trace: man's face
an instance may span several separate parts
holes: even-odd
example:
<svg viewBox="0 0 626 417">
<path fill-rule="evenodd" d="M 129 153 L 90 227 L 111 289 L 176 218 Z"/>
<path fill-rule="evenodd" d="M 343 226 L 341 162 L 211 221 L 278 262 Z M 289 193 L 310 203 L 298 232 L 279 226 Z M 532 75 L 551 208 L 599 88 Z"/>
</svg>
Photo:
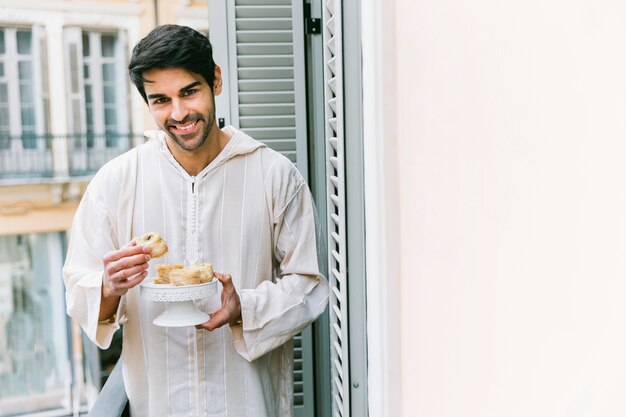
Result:
<svg viewBox="0 0 626 417">
<path fill-rule="evenodd" d="M 155 121 L 182 150 L 193 151 L 200 149 L 205 143 L 215 125 L 215 104 L 213 92 L 207 82 L 201 75 L 193 73 L 181 68 L 167 68 L 165 69 L 154 69 L 144 73 L 145 82 L 144 86 L 148 101 L 148 107 Z M 218 67 L 216 71 L 215 93 L 219 94 L 221 90 L 221 80 Z"/>
</svg>

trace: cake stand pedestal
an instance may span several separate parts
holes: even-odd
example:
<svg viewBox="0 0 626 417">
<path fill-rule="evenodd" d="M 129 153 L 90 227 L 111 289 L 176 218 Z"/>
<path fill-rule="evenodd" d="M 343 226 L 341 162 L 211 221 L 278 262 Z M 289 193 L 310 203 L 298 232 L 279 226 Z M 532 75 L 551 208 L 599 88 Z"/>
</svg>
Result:
<svg viewBox="0 0 626 417">
<path fill-rule="evenodd" d="M 183 286 L 175 286 L 167 284 L 155 284 L 152 282 L 141 284 L 141 294 L 144 299 L 157 302 L 166 302 L 166 310 L 152 321 L 156 325 L 166 327 L 177 327 L 192 326 L 207 322 L 210 317 L 205 313 L 198 310 L 194 304 L 193 300 L 201 299 L 217 293 L 217 278 L 207 283 Z"/>
</svg>

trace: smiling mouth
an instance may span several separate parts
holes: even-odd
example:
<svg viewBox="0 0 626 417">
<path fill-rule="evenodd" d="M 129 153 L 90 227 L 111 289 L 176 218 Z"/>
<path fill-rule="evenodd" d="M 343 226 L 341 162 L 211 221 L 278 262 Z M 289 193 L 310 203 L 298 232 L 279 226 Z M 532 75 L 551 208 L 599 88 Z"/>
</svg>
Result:
<svg viewBox="0 0 626 417">
<path fill-rule="evenodd" d="M 171 128 L 182 133 L 188 132 L 192 130 L 197 125 L 198 121 L 199 120 L 195 120 L 195 121 L 181 125 L 170 125 L 170 129 Z"/>
</svg>

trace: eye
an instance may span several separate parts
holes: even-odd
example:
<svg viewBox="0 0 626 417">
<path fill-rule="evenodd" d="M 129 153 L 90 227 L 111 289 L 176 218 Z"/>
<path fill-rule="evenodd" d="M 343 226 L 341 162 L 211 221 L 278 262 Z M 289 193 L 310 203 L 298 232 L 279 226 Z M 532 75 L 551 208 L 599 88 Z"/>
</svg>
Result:
<svg viewBox="0 0 626 417">
<path fill-rule="evenodd" d="M 186 97 L 187 96 L 191 96 L 195 94 L 196 92 L 196 90 L 194 89 L 188 89 L 190 90 L 185 90 L 182 92 L 182 96 Z"/>
<path fill-rule="evenodd" d="M 156 98 L 153 102 L 153 104 L 162 104 L 168 101 L 168 98 L 166 97 L 158 97 L 160 98 Z"/>
</svg>

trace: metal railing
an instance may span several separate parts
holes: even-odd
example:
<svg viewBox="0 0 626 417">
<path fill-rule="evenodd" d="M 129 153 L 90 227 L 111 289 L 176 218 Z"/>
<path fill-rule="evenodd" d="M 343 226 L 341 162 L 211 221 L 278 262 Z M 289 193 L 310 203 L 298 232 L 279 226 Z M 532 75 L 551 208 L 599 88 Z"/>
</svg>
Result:
<svg viewBox="0 0 626 417">
<path fill-rule="evenodd" d="M 10 136 L 0 135 L 0 179 L 44 178 L 52 177 L 54 173 L 53 166 L 52 143 L 52 137 L 47 135 L 41 136 L 28 135 L 18 136 Z"/>
<path fill-rule="evenodd" d="M 12 136 L 0 134 L 0 181 L 34 181 L 41 179 L 89 176 L 94 174 L 100 167 L 113 158 L 127 151 L 137 144 L 144 142 L 143 135 L 131 134 L 112 134 L 96 135 L 90 134 L 68 135 L 30 135 Z"/>
</svg>

